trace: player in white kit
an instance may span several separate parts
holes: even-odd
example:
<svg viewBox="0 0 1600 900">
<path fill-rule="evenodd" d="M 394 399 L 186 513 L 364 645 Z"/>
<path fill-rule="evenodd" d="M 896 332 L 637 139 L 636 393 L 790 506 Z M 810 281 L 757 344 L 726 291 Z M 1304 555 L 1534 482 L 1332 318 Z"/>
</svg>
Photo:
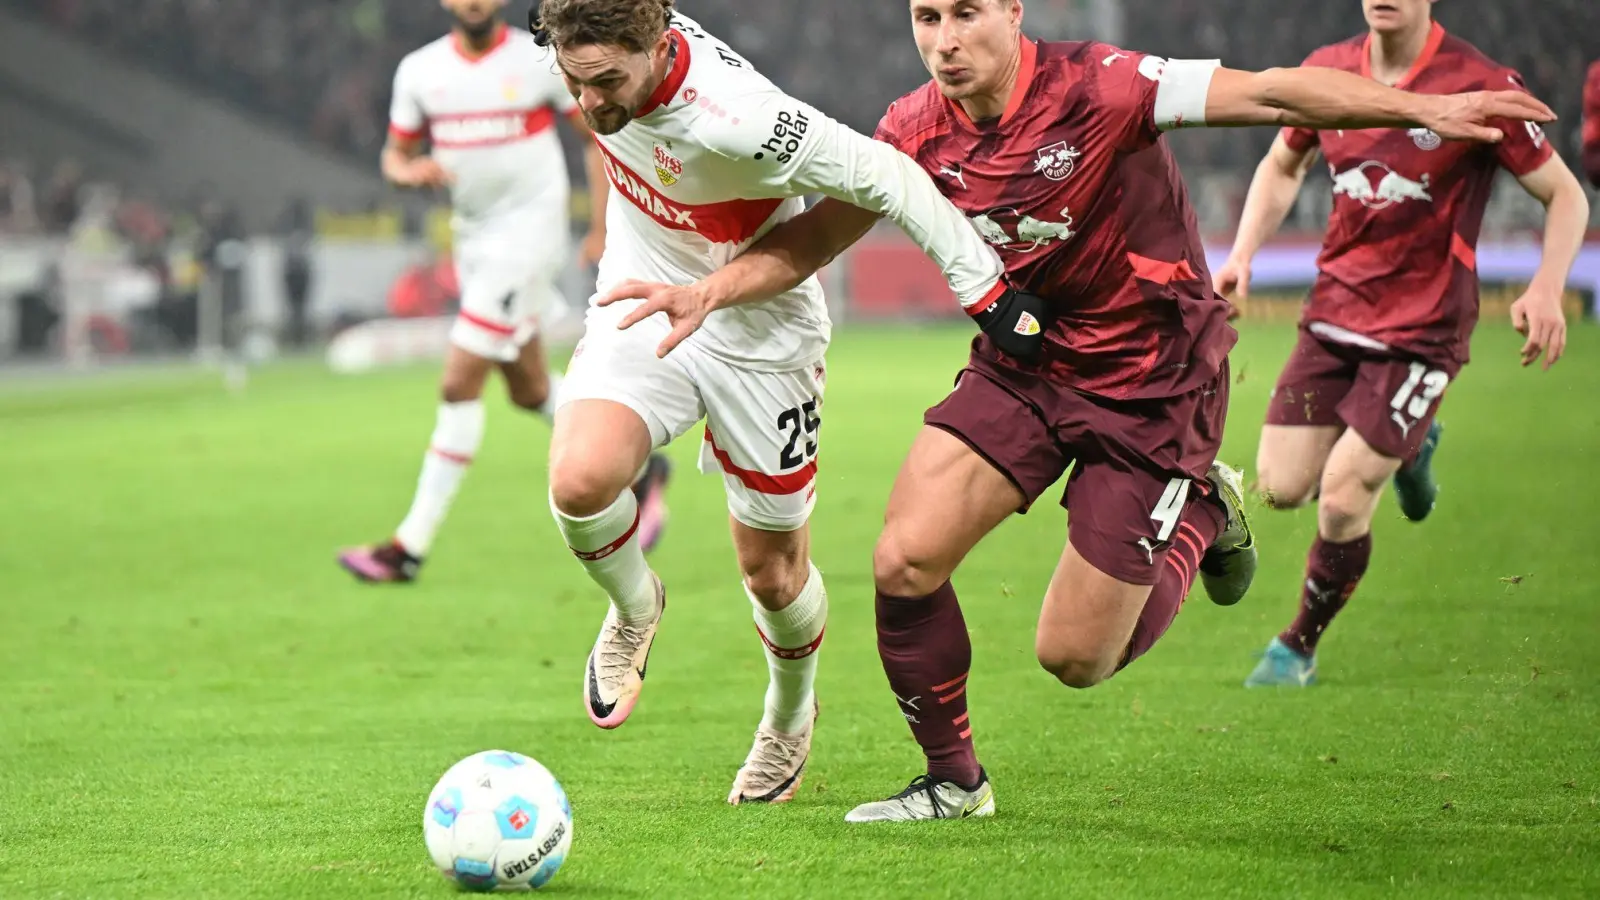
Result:
<svg viewBox="0 0 1600 900">
<path fill-rule="evenodd" d="M 699 331 L 676 333 L 664 314 L 648 315 L 638 301 L 592 306 L 560 400 L 551 452 L 551 507 L 567 542 L 612 602 L 584 673 L 585 706 L 597 726 L 615 728 L 630 715 L 642 687 L 650 648 L 667 599 L 635 540 L 638 511 L 627 481 L 646 455 L 705 420 L 700 469 L 723 475 L 734 544 L 770 668 L 765 712 L 728 802 L 785 802 L 798 788 L 810 749 L 816 706 L 812 685 L 828 607 L 821 576 L 810 561 L 807 522 L 814 503 L 829 318 L 818 282 L 812 278 L 775 297 L 711 312 Z M 998 257 L 912 160 L 785 95 L 724 44 L 672 9 L 672 0 L 545 0 L 531 22 L 540 41 L 555 47 L 559 66 L 600 146 L 612 187 L 598 288 L 602 295 L 634 279 L 686 285 L 716 270 L 767 231 L 804 210 L 803 194 L 818 191 L 893 219 L 941 265 L 956 294 L 986 328 L 1024 342 L 1039 339 L 1025 308 L 1038 300 L 1007 289 Z"/>
<path fill-rule="evenodd" d="M 551 52 L 498 17 L 505 0 L 441 0 L 455 20 L 451 33 L 404 57 L 395 74 L 389 141 L 382 154 L 382 173 L 392 184 L 416 188 L 450 187 L 453 204 L 454 259 L 462 294 L 458 317 L 451 331 L 435 428 L 409 512 L 389 541 L 341 552 L 340 565 L 368 583 L 413 581 L 482 441 L 485 419 L 482 393 L 492 369 L 499 367 L 514 405 L 550 418 L 561 377 L 548 369 L 537 333 L 538 320 L 563 305 L 554 285 L 571 253 L 568 220 L 569 180 L 562 148 L 554 127 L 558 118 L 567 118 L 582 138 L 590 134 L 555 68 Z M 641 529 L 647 548 L 659 537 L 666 516 L 663 495 L 669 470 L 665 458 L 656 455 L 633 485 L 645 514 Z M 591 265 L 603 250 L 606 182 L 595 147 L 586 149 L 595 221 L 580 251 L 584 262 Z M 433 154 L 422 154 L 425 139 Z"/>
</svg>

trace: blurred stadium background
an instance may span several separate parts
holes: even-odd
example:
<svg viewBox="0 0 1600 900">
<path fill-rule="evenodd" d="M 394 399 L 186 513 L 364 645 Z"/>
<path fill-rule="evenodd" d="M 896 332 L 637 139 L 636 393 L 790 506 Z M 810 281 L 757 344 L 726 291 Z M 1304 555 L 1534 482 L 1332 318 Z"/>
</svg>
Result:
<svg viewBox="0 0 1600 900">
<path fill-rule="evenodd" d="M 384 316 L 425 317 L 447 312 L 454 299 L 445 196 L 407 195 L 384 186 L 377 172 L 394 66 L 405 53 L 446 30 L 446 13 L 425 0 L 0 0 L 0 297 L 0 371 L 160 358 L 215 359 L 224 344 L 255 360 L 319 348 L 348 323 Z M 868 133 L 889 102 L 924 79 L 900 2 L 683 0 L 680 6 L 727 39 L 782 86 Z M 1281 0 L 1030 0 L 1028 29 L 1041 37 L 1095 37 L 1166 55 L 1219 57 L 1230 65 L 1251 68 L 1298 63 L 1313 48 L 1364 29 L 1357 1 L 1284 4 Z M 1562 116 L 1548 133 L 1568 161 L 1576 160 L 1583 69 L 1600 54 L 1600 3 L 1552 0 L 1518 6 L 1493 0 L 1448 0 L 1437 8 L 1448 27 L 1523 73 L 1532 89 Z M 838 320 L 947 316 L 955 311 L 936 271 L 891 227 L 886 226 L 828 271 Z M 1171 137 L 1214 252 L 1225 252 L 1254 166 L 1273 135 L 1264 130 L 1187 131 Z M 1536 263 L 1540 208 L 1508 180 L 1496 193 L 1484 230 L 1485 319 L 1491 321 Z M 1318 168 L 1276 244 L 1257 263 L 1257 278 L 1283 288 L 1261 293 L 1251 315 L 1294 317 L 1330 201 L 1325 173 Z M 1574 274 L 1573 309 L 1590 310 L 1600 278 L 1600 243 L 1590 243 Z M 414 341 L 385 348 L 398 357 L 441 347 L 440 330 L 418 325 Z M 574 267 L 564 282 L 568 301 L 580 309 L 592 277 Z M 587 222 L 586 194 L 574 191 L 574 230 Z M 513 3 L 506 14 L 514 24 L 523 21 L 526 3 Z M 575 316 L 554 330 L 571 334 Z"/>
</svg>

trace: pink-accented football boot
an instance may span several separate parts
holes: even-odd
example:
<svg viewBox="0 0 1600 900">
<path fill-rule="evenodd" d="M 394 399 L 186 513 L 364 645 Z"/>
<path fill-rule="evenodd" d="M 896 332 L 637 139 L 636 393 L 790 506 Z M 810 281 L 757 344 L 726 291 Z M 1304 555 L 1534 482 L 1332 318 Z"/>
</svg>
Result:
<svg viewBox="0 0 1600 900">
<path fill-rule="evenodd" d="M 423 560 L 409 553 L 395 539 L 384 543 L 345 550 L 338 557 L 339 565 L 361 581 L 368 583 L 409 583 L 415 580 Z"/>
<path fill-rule="evenodd" d="M 665 491 L 671 475 L 671 464 L 663 454 L 655 453 L 650 456 L 644 473 L 633 486 L 639 509 L 639 526 L 638 535 L 642 552 L 649 553 L 658 544 L 664 531 L 667 519 L 667 507 L 665 501 Z"/>
<path fill-rule="evenodd" d="M 657 609 L 655 617 L 647 625 L 633 626 L 620 620 L 614 607 L 609 609 L 598 638 L 586 662 L 584 680 L 585 707 L 592 721 L 603 729 L 617 728 L 628 718 L 637 702 L 646 673 L 649 654 L 666 602 L 665 591 L 658 578 L 656 584 Z"/>
</svg>

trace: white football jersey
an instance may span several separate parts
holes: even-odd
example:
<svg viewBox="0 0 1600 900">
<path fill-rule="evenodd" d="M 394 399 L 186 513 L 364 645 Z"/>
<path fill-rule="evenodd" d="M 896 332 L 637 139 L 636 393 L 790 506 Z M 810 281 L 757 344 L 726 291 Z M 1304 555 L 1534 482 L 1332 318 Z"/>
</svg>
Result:
<svg viewBox="0 0 1600 900">
<path fill-rule="evenodd" d="M 454 34 L 447 35 L 407 55 L 396 70 L 390 117 L 390 132 L 405 138 L 428 138 L 434 157 L 452 176 L 453 225 L 458 239 L 503 229 L 525 229 L 529 223 L 566 223 L 570 188 L 566 163 L 555 127 L 557 116 L 577 110 L 549 50 L 538 45 L 529 33 L 502 25 L 496 45 L 477 59 L 464 55 Z"/>
<path fill-rule="evenodd" d="M 859 134 L 779 90 L 745 60 L 681 13 L 672 13 L 673 58 L 666 79 L 627 126 L 614 135 L 597 136 L 612 186 L 607 212 L 607 245 L 598 271 L 600 293 L 629 278 L 687 285 L 713 273 L 776 225 L 803 212 L 805 193 L 821 193 L 892 218 L 941 266 L 964 307 L 976 303 L 997 284 L 1003 271 L 998 257 L 914 161 L 888 145 Z M 831 327 L 820 287 L 814 276 L 791 291 L 768 300 L 713 312 L 690 340 L 730 364 L 779 372 L 806 367 L 823 356 Z"/>
</svg>

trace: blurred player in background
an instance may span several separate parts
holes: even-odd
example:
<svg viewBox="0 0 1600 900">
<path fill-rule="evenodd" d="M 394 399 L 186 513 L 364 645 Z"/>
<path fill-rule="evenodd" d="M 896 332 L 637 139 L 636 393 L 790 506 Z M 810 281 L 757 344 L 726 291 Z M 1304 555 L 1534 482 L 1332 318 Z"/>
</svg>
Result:
<svg viewBox="0 0 1600 900">
<path fill-rule="evenodd" d="M 1318 499 L 1318 536 L 1311 547 L 1296 619 L 1270 643 L 1246 686 L 1312 684 L 1318 641 L 1367 571 L 1372 545 L 1370 527 L 1383 487 L 1391 478 L 1403 514 L 1419 522 L 1433 509 L 1437 488 L 1430 466 L 1442 432 L 1434 417 L 1446 389 L 1468 360 L 1469 338 L 1478 317 L 1477 240 L 1496 171 L 1504 167 L 1547 209 L 1541 265 L 1526 292 L 1511 307 L 1512 324 L 1527 338 L 1520 357 L 1526 367 L 1544 354 L 1546 370 L 1561 357 L 1567 340 L 1561 295 L 1587 226 L 1588 204 L 1581 186 L 1533 122 L 1500 120 L 1504 138 L 1493 146 L 1455 141 L 1428 128 L 1348 129 L 1285 127 L 1254 175 L 1230 259 L 1216 274 L 1218 292 L 1247 294 L 1252 256 L 1282 223 L 1320 149 L 1333 177 L 1334 205 L 1296 347 L 1276 385 L 1258 450 L 1258 484 L 1269 506 L 1287 510 Z M 1431 0 L 1363 0 L 1370 33 L 1314 51 L 1304 65 L 1337 68 L 1375 82 L 1425 94 L 1522 88 L 1521 78 L 1433 22 Z"/>
<path fill-rule="evenodd" d="M 1583 92 L 1583 114 L 1581 151 L 1583 168 L 1590 182 L 1596 189 L 1600 189 L 1600 59 L 1590 64 Z"/>
<path fill-rule="evenodd" d="M 569 178 L 555 123 L 565 116 L 582 138 L 590 134 L 557 72 L 551 54 L 520 29 L 512 30 L 498 17 L 504 0 L 441 0 L 454 19 L 451 33 L 406 56 L 395 75 L 389 140 L 380 160 L 385 178 L 398 186 L 424 189 L 448 186 L 452 194 L 455 268 L 461 285 L 461 308 L 450 335 L 435 427 L 410 510 L 389 542 L 342 552 L 338 562 L 359 579 L 371 582 L 413 581 L 482 441 L 485 425 L 483 390 L 492 370 L 499 368 L 514 405 L 551 419 L 561 376 L 549 369 L 537 332 L 539 317 L 559 311 L 562 304 L 555 285 L 570 253 L 568 229 Z M 659 538 L 666 514 L 663 496 L 669 470 L 665 457 L 655 455 L 632 484 L 641 509 L 640 540 L 646 550 Z M 600 258 L 605 238 L 606 182 L 596 148 L 586 148 L 593 219 L 580 253 L 586 266 Z M 423 154 L 423 140 L 432 144 L 432 155 Z"/>
<path fill-rule="evenodd" d="M 1256 554 L 1241 500 L 1239 473 L 1215 462 L 1228 401 L 1227 354 L 1236 341 L 1225 301 L 1213 293 L 1193 210 L 1162 132 L 1179 127 L 1292 123 L 1307 126 L 1425 125 L 1452 137 L 1494 138 L 1484 120 L 1514 112 L 1550 118 L 1548 109 L 1520 93 L 1421 98 L 1337 71 L 1286 70 L 1252 73 L 1219 68 L 1216 61 L 1167 60 L 1094 42 L 1037 42 L 1021 36 L 1022 3 L 1015 0 L 911 0 L 914 36 L 933 81 L 889 107 L 878 136 L 914 157 L 1005 259 L 1011 285 L 1042 296 L 1042 359 L 1033 361 L 985 333 L 947 400 L 930 410 L 893 489 L 874 561 L 879 652 L 892 689 L 927 759 L 927 770 L 897 795 L 853 809 L 849 822 L 988 816 L 995 810 L 993 791 L 975 753 L 966 702 L 971 644 L 950 576 L 974 545 L 1014 512 L 1024 511 L 1072 466 L 1063 502 L 1068 511 L 1068 541 L 1045 595 L 1036 637 L 1039 664 L 1066 685 L 1082 688 L 1101 682 L 1147 651 L 1169 627 L 1197 574 L 1214 602 L 1228 606 L 1243 597 L 1255 570 Z M 770 234 L 714 277 L 690 288 L 638 287 L 650 303 L 691 324 L 714 309 L 787 288 L 833 258 L 872 226 L 876 213 L 826 200 Z"/>
<path fill-rule="evenodd" d="M 598 726 L 612 729 L 627 719 L 637 701 L 666 596 L 659 579 L 647 566 L 635 536 L 638 514 L 627 481 L 648 454 L 705 420 L 701 469 L 723 475 L 735 549 L 770 669 L 766 705 L 754 744 L 727 797 L 729 803 L 786 801 L 798 789 L 809 754 L 816 712 L 813 683 L 828 607 L 821 575 L 810 561 L 808 519 L 814 505 L 829 319 L 819 283 L 807 276 L 718 312 L 692 334 L 640 303 L 596 304 L 569 370 L 551 448 L 551 507 L 566 541 L 612 602 L 585 669 L 585 707 Z M 672 0 L 543 0 L 534 29 L 556 49 L 559 65 L 600 145 L 614 190 L 598 290 L 607 291 L 634 277 L 669 282 L 706 277 L 771 228 L 803 212 L 805 192 L 819 192 L 891 217 L 944 269 L 957 296 L 986 310 L 983 322 L 1003 339 L 1028 343 L 1021 311 L 1040 302 L 1006 288 L 1000 260 L 910 158 L 847 128 L 779 90 L 733 50 L 672 9 Z"/>
</svg>

